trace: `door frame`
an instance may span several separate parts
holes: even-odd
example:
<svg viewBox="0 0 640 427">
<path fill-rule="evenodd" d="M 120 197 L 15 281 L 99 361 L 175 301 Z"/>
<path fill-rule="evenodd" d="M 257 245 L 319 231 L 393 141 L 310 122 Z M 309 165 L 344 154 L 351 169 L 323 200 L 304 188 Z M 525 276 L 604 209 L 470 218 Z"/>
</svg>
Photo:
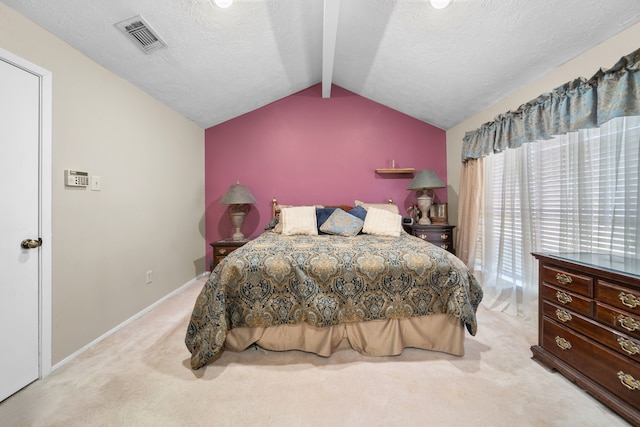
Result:
<svg viewBox="0 0 640 427">
<path fill-rule="evenodd" d="M 39 186 L 39 236 L 42 240 L 42 245 L 39 249 L 38 275 L 39 313 L 39 379 L 43 378 L 51 372 L 52 366 L 52 209 L 52 73 L 10 52 L 0 48 L 0 59 L 38 77 L 40 86 L 39 113 L 39 162 L 38 166 Z"/>
</svg>

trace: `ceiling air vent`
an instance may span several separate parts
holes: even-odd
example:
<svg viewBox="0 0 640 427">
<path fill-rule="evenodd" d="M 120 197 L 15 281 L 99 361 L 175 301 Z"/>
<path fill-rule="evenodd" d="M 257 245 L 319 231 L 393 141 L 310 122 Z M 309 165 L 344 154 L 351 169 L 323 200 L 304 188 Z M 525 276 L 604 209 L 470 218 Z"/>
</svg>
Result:
<svg viewBox="0 0 640 427">
<path fill-rule="evenodd" d="M 159 37 L 145 20 L 140 16 L 136 16 L 120 22 L 115 25 L 133 41 L 135 45 L 139 47 L 145 54 L 166 46 L 166 43 Z"/>
</svg>

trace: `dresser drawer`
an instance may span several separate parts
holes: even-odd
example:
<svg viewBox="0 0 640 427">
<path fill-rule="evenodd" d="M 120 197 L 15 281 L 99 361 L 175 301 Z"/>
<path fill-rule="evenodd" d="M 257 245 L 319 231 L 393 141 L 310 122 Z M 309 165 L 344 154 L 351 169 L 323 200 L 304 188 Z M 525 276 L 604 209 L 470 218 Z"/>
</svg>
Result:
<svg viewBox="0 0 640 427">
<path fill-rule="evenodd" d="M 448 230 L 432 230 L 423 228 L 418 231 L 420 235 L 419 237 L 423 239 L 434 243 L 441 242 L 451 242 L 453 239 L 452 233 Z"/>
<path fill-rule="evenodd" d="M 626 311 L 640 315 L 640 291 L 628 289 L 605 281 L 599 280 L 597 284 L 597 297 L 599 301 L 607 304 L 608 305 L 622 309 Z"/>
<path fill-rule="evenodd" d="M 456 226 L 446 225 L 426 225 L 414 224 L 411 229 L 412 235 L 429 242 L 437 246 L 455 254 L 454 245 L 453 230 Z"/>
<path fill-rule="evenodd" d="M 576 273 L 545 265 L 542 269 L 542 280 L 546 283 L 589 297 L 593 297 L 593 279 L 590 277 L 580 275 Z"/>
<path fill-rule="evenodd" d="M 237 248 L 235 247 L 234 247 L 226 245 L 224 246 L 214 246 L 213 263 L 214 267 L 218 265 L 226 256 L 234 250 Z"/>
<path fill-rule="evenodd" d="M 216 247 L 214 251 L 214 255 L 219 256 L 225 256 L 229 253 L 233 251 L 235 248 L 236 247 L 231 247 L 225 246 L 223 247 Z"/>
<path fill-rule="evenodd" d="M 577 313 L 587 316 L 591 316 L 593 303 L 589 298 L 570 292 L 565 289 L 562 289 L 547 285 L 543 285 L 541 290 L 543 299 L 551 301 Z"/>
<path fill-rule="evenodd" d="M 581 372 L 588 374 L 591 379 L 602 386 L 634 408 L 640 411 L 640 368 L 638 364 L 605 348 L 565 327 L 545 318 L 543 322 L 543 339 L 542 346 L 559 359 Z"/>
<path fill-rule="evenodd" d="M 632 337 L 640 339 L 640 315 L 635 315 L 628 312 L 598 303 L 596 304 L 595 315 L 596 320 L 607 326 L 611 327 Z"/>
<path fill-rule="evenodd" d="M 640 363 L 640 343 L 627 335 L 619 333 L 612 329 L 602 326 L 587 318 L 545 301 L 543 305 L 544 315 L 565 326 L 584 335 L 588 338 L 592 339 L 633 360 Z"/>
<path fill-rule="evenodd" d="M 239 241 L 225 240 L 221 240 L 210 244 L 213 249 L 213 254 L 212 267 L 214 268 L 228 255 L 235 250 L 247 243 L 248 240 Z"/>
</svg>

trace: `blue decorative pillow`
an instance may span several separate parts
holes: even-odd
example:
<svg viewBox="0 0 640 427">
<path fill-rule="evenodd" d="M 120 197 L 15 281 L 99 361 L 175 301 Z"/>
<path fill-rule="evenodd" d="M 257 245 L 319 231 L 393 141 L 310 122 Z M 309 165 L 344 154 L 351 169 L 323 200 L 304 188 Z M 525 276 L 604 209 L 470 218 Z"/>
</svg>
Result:
<svg viewBox="0 0 640 427">
<path fill-rule="evenodd" d="M 367 213 L 367 211 L 364 207 L 360 206 L 357 206 L 348 211 L 348 214 L 355 216 L 363 221 L 364 221 Z"/>
<path fill-rule="evenodd" d="M 337 208 L 316 208 L 316 213 L 317 225 L 319 231 L 321 227 L 324 223 L 336 209 Z"/>
<path fill-rule="evenodd" d="M 357 235 L 364 225 L 365 222 L 355 216 L 350 214 L 339 208 L 333 212 L 320 228 L 319 230 L 324 233 L 349 237 Z"/>
<path fill-rule="evenodd" d="M 277 226 L 279 222 L 279 218 L 275 217 L 277 218 L 273 218 L 265 228 L 264 231 L 268 231 L 272 230 Z"/>
</svg>

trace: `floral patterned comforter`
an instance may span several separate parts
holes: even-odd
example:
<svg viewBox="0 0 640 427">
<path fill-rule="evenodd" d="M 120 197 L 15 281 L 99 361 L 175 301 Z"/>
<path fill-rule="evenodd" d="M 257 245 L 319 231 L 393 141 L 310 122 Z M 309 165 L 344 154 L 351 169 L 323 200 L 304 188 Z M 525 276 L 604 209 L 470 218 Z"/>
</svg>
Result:
<svg viewBox="0 0 640 427">
<path fill-rule="evenodd" d="M 421 316 L 437 313 L 445 313 L 461 318 L 470 334 L 475 335 L 477 326 L 475 314 L 482 297 L 482 291 L 477 281 L 460 260 L 450 253 L 418 238 L 404 233 L 399 237 L 377 237 L 369 235 L 358 235 L 350 238 L 330 235 L 310 236 L 287 236 L 271 232 L 265 233 L 232 252 L 214 269 L 196 301 L 184 341 L 191 354 L 191 367 L 198 370 L 222 352 L 227 330 L 238 327 L 266 327 L 275 325 L 305 323 L 317 327 L 353 322 Z"/>
</svg>

